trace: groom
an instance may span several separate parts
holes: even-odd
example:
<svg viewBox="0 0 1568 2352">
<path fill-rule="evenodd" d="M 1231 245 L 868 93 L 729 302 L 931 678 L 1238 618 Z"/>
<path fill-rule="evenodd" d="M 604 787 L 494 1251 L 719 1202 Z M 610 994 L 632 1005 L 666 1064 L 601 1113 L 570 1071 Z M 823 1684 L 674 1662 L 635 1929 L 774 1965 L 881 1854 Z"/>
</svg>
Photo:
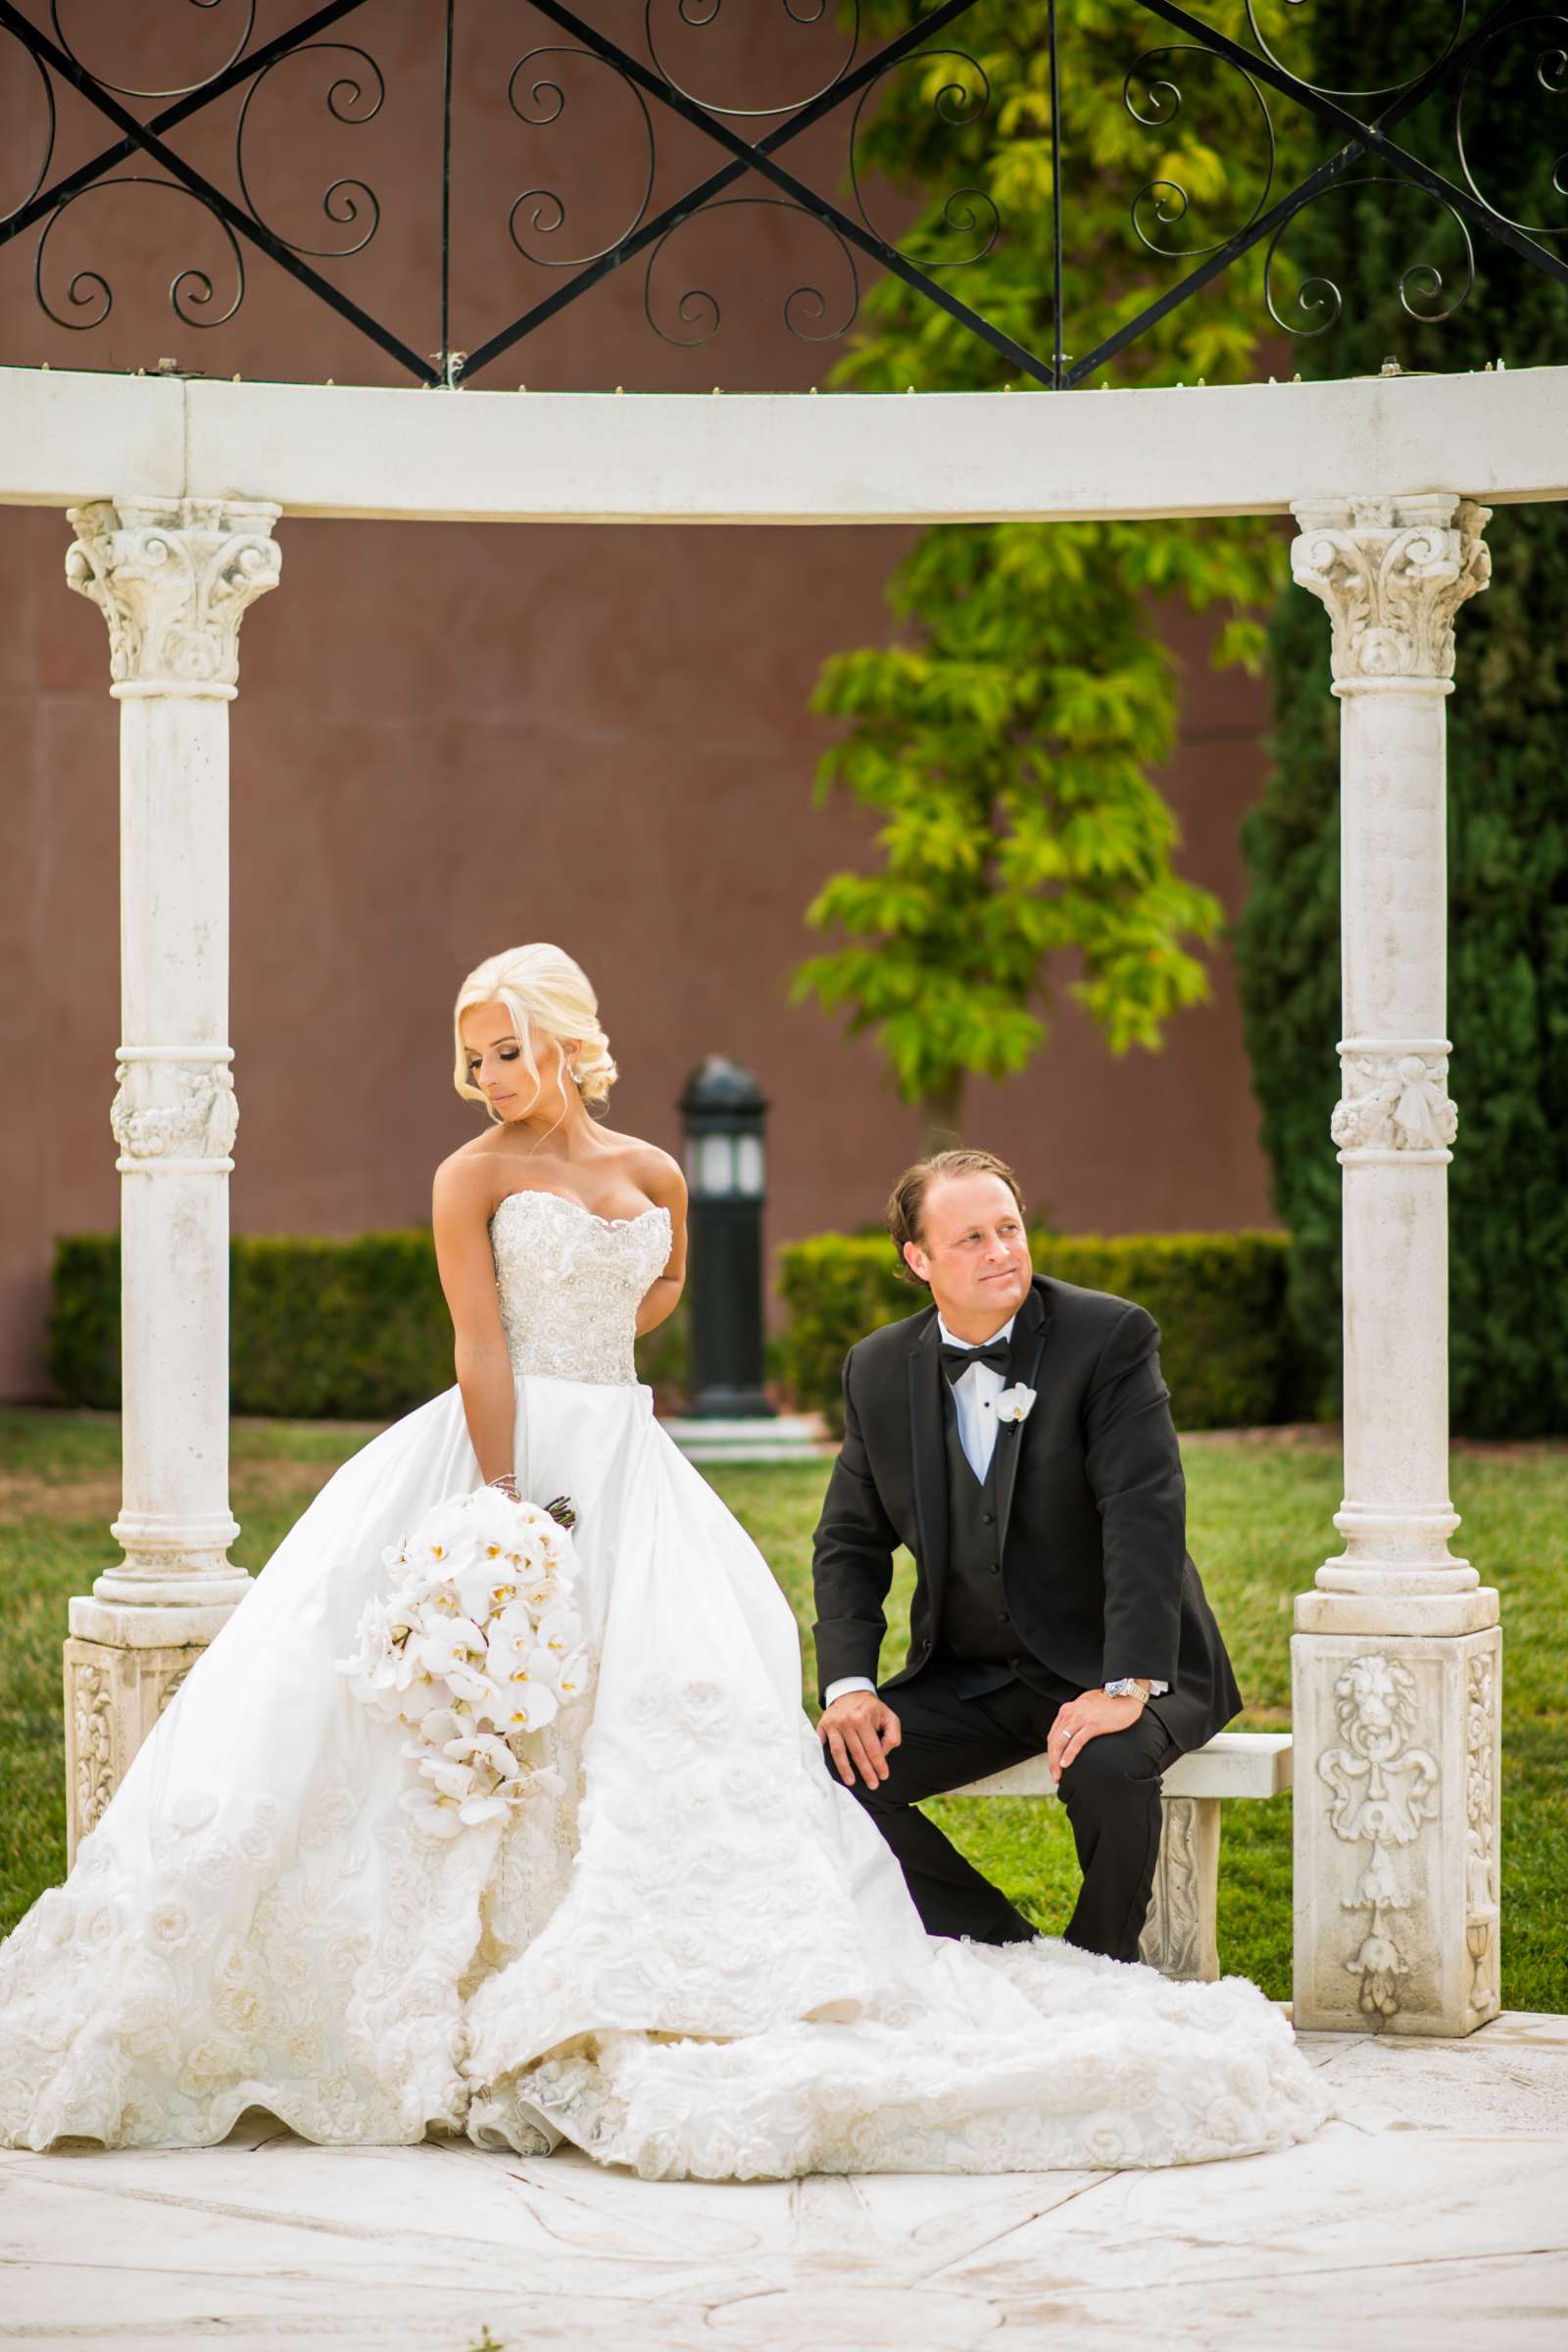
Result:
<svg viewBox="0 0 1568 2352">
<path fill-rule="evenodd" d="M 875 1331 L 849 1349 L 843 1372 L 845 1434 L 814 1538 L 815 1636 L 826 1757 L 892 1845 L 928 1933 L 1004 1943 L 1039 1933 L 916 1808 L 923 1800 L 1045 1751 L 1068 1812 L 1084 1882 L 1065 1938 L 1087 1950 L 1136 1960 L 1158 1856 L 1161 1771 L 1221 1729 L 1242 1704 L 1224 1645 L 1184 1542 L 1185 1486 L 1152 1318 L 1140 1305 L 1032 1272 L 1017 1178 L 993 1153 L 946 1151 L 909 1168 L 889 1200 L 888 1230 L 911 1278 L 931 1291 L 931 1309 Z M 904 1542 L 918 1565 L 906 1664 L 876 1686 L 894 1550 Z"/>
</svg>

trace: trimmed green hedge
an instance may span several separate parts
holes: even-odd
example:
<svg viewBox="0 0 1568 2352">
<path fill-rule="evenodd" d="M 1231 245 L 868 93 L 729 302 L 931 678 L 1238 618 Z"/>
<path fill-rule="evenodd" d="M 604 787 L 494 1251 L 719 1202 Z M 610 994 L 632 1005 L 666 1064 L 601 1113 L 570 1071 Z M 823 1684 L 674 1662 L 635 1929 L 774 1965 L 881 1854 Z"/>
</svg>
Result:
<svg viewBox="0 0 1568 2352">
<path fill-rule="evenodd" d="M 1036 1268 L 1073 1284 L 1137 1300 L 1161 1326 L 1161 1363 L 1179 1427 L 1189 1429 L 1265 1424 L 1304 1415 L 1301 1367 L 1284 1308 L 1288 1238 L 1264 1231 L 1228 1234 L 1178 1234 L 1117 1238 L 1033 1233 L 1031 1244 Z M 823 1235 L 791 1246 L 782 1250 L 779 1289 L 791 1311 L 780 1371 L 803 1409 L 818 1407 L 838 1429 L 841 1416 L 840 1376 L 844 1353 L 864 1333 L 920 1309 L 925 1298 L 899 1278 L 888 1239 Z"/>
<path fill-rule="evenodd" d="M 281 1417 L 386 1420 L 453 1385 L 452 1337 L 428 1227 L 345 1238 L 248 1236 L 230 1242 L 231 1401 L 234 1412 Z M 1036 1266 L 1076 1284 L 1138 1299 L 1162 1325 L 1161 1358 L 1180 1427 L 1253 1425 L 1303 1416 L 1301 1375 L 1284 1312 L 1285 1237 L 1264 1233 L 1154 1236 L 1108 1240 L 1036 1232 L 1031 1238 Z M 842 1356 L 864 1332 L 917 1310 L 922 1297 L 898 1280 L 886 1236 L 829 1234 L 787 1246 L 780 1254 L 779 1289 L 790 1312 L 787 1328 L 769 1341 L 767 1369 L 805 1408 L 819 1407 L 838 1425 Z M 74 1235 L 57 1242 L 47 1368 L 64 1402 L 115 1410 L 121 1405 L 120 1244 L 117 1235 Z M 638 1344 L 638 1375 L 665 1394 L 678 1395 L 686 1377 L 688 1323 L 685 1300 L 665 1323 Z"/>
<path fill-rule="evenodd" d="M 389 1419 L 454 1385 L 452 1331 L 428 1227 L 341 1238 L 238 1236 L 230 1244 L 230 1405 L 235 1413 L 296 1418 Z M 47 1361 L 51 1379 L 66 1403 L 112 1409 L 121 1407 L 120 1244 L 118 1235 L 74 1235 L 57 1240 Z M 679 1386 L 685 1366 L 685 1303 L 638 1347 L 639 1372 L 654 1385 Z"/>
</svg>

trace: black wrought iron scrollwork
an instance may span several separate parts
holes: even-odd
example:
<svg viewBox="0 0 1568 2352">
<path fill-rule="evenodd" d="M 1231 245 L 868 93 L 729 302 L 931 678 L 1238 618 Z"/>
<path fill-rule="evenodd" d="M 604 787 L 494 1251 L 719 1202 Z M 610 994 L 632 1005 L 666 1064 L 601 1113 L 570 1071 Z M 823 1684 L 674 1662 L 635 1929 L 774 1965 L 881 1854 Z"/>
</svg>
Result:
<svg viewBox="0 0 1568 2352">
<path fill-rule="evenodd" d="M 941 58 L 954 59 L 969 71 L 967 80 L 959 74 L 939 84 L 931 99 L 933 114 L 949 128 L 968 128 L 984 119 L 991 107 L 991 82 L 979 61 L 964 51 L 921 49 L 900 66 L 927 67 Z M 955 233 L 973 234 L 980 240 L 966 253 L 923 257 L 921 266 L 927 270 L 965 268 L 984 260 L 994 248 L 1001 229 L 1001 215 L 988 189 L 965 184 L 951 192 L 943 201 L 943 223 Z M 855 107 L 849 137 L 849 173 L 856 209 L 867 228 L 880 237 L 884 235 L 867 211 L 859 169 L 858 146 L 862 111 L 891 69 L 884 69 L 862 91 Z"/>
<path fill-rule="evenodd" d="M 1407 76 L 1404 80 L 1362 87 L 1341 88 L 1315 82 L 1295 73 L 1267 42 L 1258 22 L 1255 0 L 1244 0 L 1249 27 L 1260 55 L 1299 83 L 1301 89 L 1323 97 L 1358 100 L 1389 96 L 1408 88 L 1416 76 Z M 1442 69 L 1456 48 L 1463 33 L 1467 13 L 1467 0 L 1455 0 L 1453 27 L 1442 51 L 1421 70 L 1423 75 Z M 1287 9 L 1308 5 L 1308 0 L 1280 0 Z"/>
<path fill-rule="evenodd" d="M 609 242 L 590 253 L 570 255 L 531 252 L 517 235 L 517 215 L 530 201 L 536 206 L 529 224 L 537 235 L 553 235 L 564 226 L 566 215 L 565 200 L 555 190 L 537 186 L 521 192 L 508 211 L 508 231 L 514 246 L 525 259 L 547 268 L 578 267 L 617 251 L 645 220 L 654 185 L 656 169 L 656 141 L 652 120 L 642 93 L 622 75 L 618 77 L 639 109 L 645 137 L 646 165 L 643 189 L 629 222 Z M 529 93 L 530 100 L 544 111 L 528 116 L 516 100 L 518 78 L 537 58 L 561 56 L 579 58 L 591 65 L 603 65 L 587 51 L 565 45 L 543 45 L 527 52 L 514 69 L 508 84 L 508 103 L 518 120 L 532 127 L 545 127 L 563 119 L 566 107 L 565 92 L 556 80 L 535 79 Z"/>
<path fill-rule="evenodd" d="M 53 156 L 58 129 L 58 119 L 53 85 L 42 62 L 29 50 L 19 43 L 37 75 L 43 94 L 46 118 L 46 134 L 42 156 L 30 186 L 18 202 L 0 215 L 0 223 L 25 209 L 37 195 L 45 181 Z M 10 32 L 11 27 L 0 27 Z"/>
<path fill-rule="evenodd" d="M 272 233 L 296 255 L 343 260 L 364 251 L 375 234 L 381 218 L 379 200 L 362 179 L 345 176 L 332 181 L 323 192 L 320 209 L 329 220 L 352 227 L 360 220 L 360 198 L 365 199 L 369 222 L 356 242 L 337 247 L 318 247 L 285 237 L 271 222 Z M 359 126 L 375 120 L 385 100 L 385 83 L 379 68 L 367 51 L 355 44 L 336 42 L 308 42 L 287 52 L 287 61 L 305 55 L 334 51 L 361 61 L 373 80 L 375 95 L 365 113 L 348 111 L 365 104 L 365 86 L 350 74 L 339 74 L 327 89 L 325 101 L 329 113 L 342 123 Z M 245 171 L 244 143 L 250 109 L 269 76 L 286 60 L 275 57 L 256 74 L 240 108 L 235 134 L 236 176 L 247 207 L 258 222 L 266 220 L 253 195 Z"/>
<path fill-rule="evenodd" d="M 174 317 L 204 330 L 232 319 L 245 297 L 247 257 L 259 252 L 421 385 L 475 383 L 508 352 L 630 261 L 642 261 L 644 318 L 663 341 L 697 348 L 717 333 L 724 314 L 710 286 L 687 284 L 670 310 L 658 289 L 681 252 L 673 233 L 700 216 L 747 208 L 802 215 L 828 237 L 842 280 L 806 278 L 783 297 L 782 319 L 792 336 L 816 343 L 848 332 L 859 315 L 866 264 L 887 272 L 986 344 L 1008 374 L 1054 390 L 1081 384 L 1256 246 L 1268 317 L 1292 335 L 1322 335 L 1343 315 L 1344 295 L 1326 270 L 1283 295 L 1289 222 L 1333 192 L 1378 184 L 1421 196 L 1462 262 L 1411 261 L 1396 280 L 1403 314 L 1428 324 L 1451 318 L 1477 285 L 1476 234 L 1498 241 L 1568 292 L 1567 220 L 1523 218 L 1553 209 L 1541 186 L 1568 199 L 1568 147 L 1508 141 L 1504 158 L 1477 157 L 1465 110 L 1478 78 L 1532 57 L 1536 93 L 1568 96 L 1568 10 L 1538 0 L 1453 0 L 1437 52 L 1402 78 L 1348 90 L 1293 72 L 1266 0 L 1244 0 L 1237 38 L 1176 0 L 1124 0 L 1129 39 L 1152 18 L 1165 37 L 1137 56 L 1121 85 L 1127 115 L 1154 137 L 1169 132 L 1200 69 L 1241 74 L 1259 122 L 1259 190 L 1231 227 L 1197 220 L 1200 190 L 1168 165 L 1131 197 L 1129 252 L 1177 265 L 1168 283 L 1086 352 L 1067 359 L 1071 172 L 1063 171 L 1061 78 L 1073 56 L 1058 45 L 1058 0 L 1039 0 L 1049 95 L 1052 353 L 1033 352 L 960 298 L 950 279 L 987 259 L 1004 231 L 975 137 L 994 101 L 982 59 L 943 43 L 979 0 L 908 0 L 906 29 L 866 54 L 861 0 L 769 0 L 811 52 L 809 94 L 748 104 L 704 96 L 691 57 L 710 58 L 726 0 L 654 0 L 594 14 L 615 24 L 614 38 L 566 0 L 522 0 L 543 35 L 511 72 L 507 103 L 525 133 L 546 133 L 571 111 L 572 158 L 597 171 L 606 143 L 577 132 L 577 74 L 597 107 L 608 85 L 636 107 L 641 145 L 613 136 L 608 152 L 629 174 L 623 201 L 602 176 L 592 184 L 593 230 L 568 226 L 587 212 L 556 170 L 513 199 L 505 223 L 519 263 L 543 272 L 516 313 L 459 352 L 452 313 L 454 94 L 462 91 L 456 0 L 428 11 L 440 53 L 440 272 L 428 323 L 402 334 L 314 265 L 350 263 L 378 233 L 382 202 L 363 175 L 328 179 L 318 209 L 338 242 L 287 237 L 260 207 L 250 139 L 264 83 L 297 101 L 285 62 L 331 63 L 324 109 L 331 123 L 362 128 L 383 116 L 388 85 L 369 49 L 333 34 L 350 17 L 377 23 L 388 0 L 296 0 L 297 22 L 259 38 L 257 0 L 184 0 L 212 24 L 223 61 L 204 75 L 153 89 L 97 72 L 75 44 L 77 0 L 0 0 L 0 30 L 26 56 L 44 94 L 43 155 L 25 194 L 0 217 L 0 251 L 35 227 L 34 294 L 46 318 L 76 333 L 103 323 L 116 306 L 106 270 L 85 265 L 59 289 L 63 223 L 89 191 L 152 184 L 203 206 L 223 232 L 236 285 L 227 306 L 207 270 L 187 265 L 169 283 Z M 921 240 L 894 240 L 875 220 L 862 159 L 868 112 L 900 70 L 924 75 L 938 122 L 955 131 L 957 187 L 925 210 Z M 182 154 L 178 131 L 230 94 L 238 97 L 230 173 L 212 177 Z M 842 130 L 848 195 L 842 203 L 792 167 L 791 146 L 833 117 Z M 1292 187 L 1280 187 L 1279 102 L 1325 131 L 1325 159 Z M 68 169 L 57 161 L 60 89 L 101 125 L 102 148 Z M 1402 122 L 1435 99 L 1452 135 L 1450 172 L 1403 144 Z M 695 138 L 710 156 L 704 176 L 657 197 L 670 119 L 682 158 Z M 1531 194 L 1504 207 L 1495 193 L 1499 168 L 1523 166 Z M 118 21 L 142 36 L 148 12 L 124 10 Z"/>
<path fill-rule="evenodd" d="M 644 275 L 644 313 L 648 323 L 662 340 L 683 348 L 695 348 L 710 340 L 721 322 L 721 308 L 716 297 L 708 288 L 692 287 L 681 293 L 675 315 L 686 324 L 708 316 L 710 322 L 704 331 L 685 336 L 675 335 L 661 325 L 653 311 L 653 277 L 659 259 L 682 221 L 665 230 L 652 249 Z M 809 284 L 797 285 L 786 297 L 781 311 L 788 330 L 802 341 L 828 341 L 842 336 L 856 320 L 859 300 L 859 280 L 851 249 L 829 222 L 814 223 L 828 230 L 848 270 L 851 290 L 848 311 L 835 324 L 813 331 L 799 321 L 797 305 L 805 316 L 814 304 L 816 318 L 826 317 L 828 306 L 821 289 Z M 721 200 L 703 209 L 702 218 L 730 209 L 759 206 L 791 212 L 810 220 L 813 217 L 786 199 L 750 197 Z"/>
<path fill-rule="evenodd" d="M 1473 68 L 1486 51 L 1508 37 L 1550 26 L 1558 37 L 1556 43 L 1541 47 L 1536 58 L 1535 79 L 1540 87 L 1556 97 L 1568 94 L 1568 16 L 1553 14 L 1515 20 L 1483 37 L 1473 60 L 1466 64 L 1456 86 L 1453 115 L 1454 140 L 1460 169 L 1467 186 L 1493 217 L 1533 237 L 1558 237 L 1568 234 L 1568 222 L 1557 224 L 1521 220 L 1503 212 L 1485 195 L 1476 177 L 1466 148 L 1463 125 L 1463 111 Z M 1551 185 L 1555 192 L 1568 198 L 1568 150 L 1552 159 Z"/>
<path fill-rule="evenodd" d="M 644 38 L 652 64 L 672 90 L 709 113 L 741 119 L 760 120 L 789 116 L 804 105 L 816 103 L 837 87 L 852 68 L 858 50 L 860 23 L 859 0 L 852 0 L 848 46 L 834 74 L 815 90 L 770 107 L 749 107 L 705 97 L 683 85 L 664 61 L 655 30 L 655 18 L 659 0 L 644 0 Z M 708 28 L 719 20 L 725 0 L 677 0 L 676 13 L 687 26 L 696 29 Z M 779 0 L 783 15 L 804 27 L 821 23 L 827 14 L 828 0 L 818 0 L 804 13 L 792 0 Z"/>
<path fill-rule="evenodd" d="M 124 186 L 154 186 L 201 206 L 201 199 L 172 182 L 148 175 L 126 175 L 75 190 L 54 209 L 40 236 L 34 259 L 34 287 L 39 306 L 55 323 L 72 331 L 88 331 L 106 319 L 114 308 L 113 290 L 100 271 L 88 269 L 74 271 L 67 286 L 66 299 L 83 309 L 102 299 L 91 318 L 74 318 L 53 308 L 44 287 L 44 264 L 52 236 L 64 216 L 86 196 Z M 236 314 L 245 292 L 245 272 L 237 241 L 225 223 L 203 205 L 226 239 L 235 270 L 236 291 L 228 308 L 208 318 L 200 315 L 200 308 L 216 300 L 215 284 L 207 270 L 191 266 L 177 272 L 170 285 L 170 305 L 177 320 L 194 328 L 210 329 L 227 322 Z"/>
<path fill-rule="evenodd" d="M 208 88 L 242 57 L 254 32 L 256 14 L 256 0 L 246 0 L 243 26 L 227 57 L 208 74 L 191 82 L 157 88 L 119 83 L 100 74 L 93 76 L 101 88 L 121 96 L 142 98 L 174 98 L 188 96 Z M 85 70 L 84 63 L 73 46 L 62 24 L 61 0 L 51 0 L 50 19 L 59 46 L 73 62 Z M 187 0 L 187 5 L 208 13 L 228 4 L 228 0 Z"/>
<path fill-rule="evenodd" d="M 1133 95 L 1135 82 L 1152 60 L 1190 54 L 1232 66 L 1250 90 L 1261 120 L 1266 151 L 1262 188 L 1242 229 L 1248 229 L 1262 214 L 1273 185 L 1277 160 L 1277 141 L 1264 95 L 1251 75 L 1229 60 L 1213 60 L 1213 53 L 1196 43 L 1164 45 L 1145 51 L 1128 70 L 1123 81 L 1123 103 L 1131 118 L 1145 127 L 1164 129 L 1173 122 L 1183 103 L 1181 87 L 1167 75 L 1145 76 L 1148 111 L 1141 111 Z M 1233 229 L 1205 244 L 1179 246 L 1161 242 L 1144 227 L 1144 219 L 1151 210 L 1161 228 L 1174 227 L 1190 211 L 1189 191 L 1173 179 L 1157 178 L 1145 183 L 1133 196 L 1129 211 L 1133 231 L 1145 249 L 1163 258 L 1193 259 L 1218 251 L 1238 232 Z"/>
<path fill-rule="evenodd" d="M 1463 219 L 1451 205 L 1442 205 L 1457 229 L 1463 248 L 1465 268 L 1464 283 L 1442 310 L 1422 309 L 1412 297 L 1412 288 L 1419 280 L 1435 298 L 1445 286 L 1444 271 L 1433 262 L 1413 262 L 1400 270 L 1396 285 L 1399 302 L 1406 315 L 1421 324 L 1438 324 L 1451 317 L 1467 301 L 1476 281 L 1474 247 Z M 1296 293 L 1297 308 L 1306 313 L 1327 305 L 1327 314 L 1317 324 L 1299 324 L 1285 315 L 1276 301 L 1273 280 L 1274 266 L 1280 239 L 1290 222 L 1285 222 L 1272 234 L 1266 251 L 1263 277 L 1265 301 L 1271 318 L 1288 334 L 1313 337 L 1331 328 L 1343 314 L 1343 293 L 1333 279 L 1318 274 L 1302 280 Z M 1395 174 L 1363 173 L 1340 178 L 1330 190 L 1311 200 L 1318 204 L 1349 188 L 1370 185 L 1389 185 L 1410 193 L 1409 184 Z"/>
<path fill-rule="evenodd" d="M 1273 294 L 1273 269 L 1281 237 L 1290 220 L 1332 189 L 1379 181 L 1421 192 L 1454 221 L 1463 243 L 1463 283 L 1441 307 L 1431 307 L 1446 290 L 1443 270 L 1433 262 L 1410 263 L 1397 276 L 1398 299 L 1407 316 L 1429 325 L 1446 319 L 1466 302 L 1477 280 L 1471 229 L 1481 226 L 1568 289 L 1568 266 L 1480 195 L 1463 169 L 1457 111 L 1479 55 L 1521 22 L 1520 0 L 1501 0 L 1482 25 L 1468 32 L 1466 0 L 1455 0 L 1455 18 L 1441 51 L 1407 78 L 1367 90 L 1339 91 L 1298 76 L 1288 69 L 1261 33 L 1253 0 L 1247 0 L 1247 21 L 1255 46 L 1250 49 L 1191 16 L 1176 0 L 1140 0 L 1141 7 L 1192 37 L 1192 45 L 1245 73 L 1268 115 L 1265 91 L 1275 91 L 1329 127 L 1338 142 L 1333 153 L 1298 184 L 1269 202 L 1267 193 L 1244 225 L 1216 246 L 1182 250 L 1180 259 L 1197 262 L 1180 283 L 1131 318 L 1075 365 L 1069 381 L 1080 382 L 1261 239 L 1268 239 L 1264 270 L 1265 297 L 1270 317 L 1290 333 L 1316 335 L 1334 324 L 1343 312 L 1343 296 L 1332 278 L 1319 273 L 1297 289 L 1297 308 L 1325 314 L 1314 322 L 1300 323 L 1285 316 Z M 1456 148 L 1461 154 L 1461 180 L 1452 181 L 1398 142 L 1400 122 L 1446 84 L 1456 88 Z M 1135 207 L 1154 196 L 1156 214 L 1167 226 L 1186 210 L 1186 193 L 1169 182 L 1150 182 L 1135 201 Z M 1123 96 L 1135 118 L 1162 129 L 1179 95 L 1169 83 L 1147 119 L 1131 101 L 1131 75 Z M 1366 119 L 1340 103 L 1345 97 L 1381 102 Z M 1385 168 L 1356 176 L 1347 169 L 1362 161 Z M 1134 230 L 1147 246 L 1153 242 L 1135 216 Z M 1278 155 L 1270 124 L 1270 177 Z"/>
</svg>

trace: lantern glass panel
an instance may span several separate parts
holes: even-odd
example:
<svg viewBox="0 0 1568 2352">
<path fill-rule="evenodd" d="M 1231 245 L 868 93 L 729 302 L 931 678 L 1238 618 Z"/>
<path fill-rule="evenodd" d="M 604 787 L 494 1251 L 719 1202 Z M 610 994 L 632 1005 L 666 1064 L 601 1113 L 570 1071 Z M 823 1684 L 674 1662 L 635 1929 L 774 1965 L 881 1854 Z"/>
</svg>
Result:
<svg viewBox="0 0 1568 2352">
<path fill-rule="evenodd" d="M 734 1138 L 727 1135 L 707 1135 L 698 1140 L 698 1192 L 706 1197 L 724 1196 L 735 1191 Z"/>
<path fill-rule="evenodd" d="M 736 1139 L 736 1186 L 741 1195 L 760 1198 L 763 1192 L 763 1149 L 760 1137 L 754 1134 L 743 1134 Z"/>
</svg>

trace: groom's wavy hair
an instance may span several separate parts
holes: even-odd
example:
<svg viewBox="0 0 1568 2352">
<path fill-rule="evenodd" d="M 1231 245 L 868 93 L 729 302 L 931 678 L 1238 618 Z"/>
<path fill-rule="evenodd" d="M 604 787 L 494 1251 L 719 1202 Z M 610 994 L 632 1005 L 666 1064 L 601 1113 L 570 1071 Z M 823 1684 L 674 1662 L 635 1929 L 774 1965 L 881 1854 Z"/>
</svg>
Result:
<svg viewBox="0 0 1568 2352">
<path fill-rule="evenodd" d="M 985 1173 L 999 1178 L 1010 1189 L 1021 1218 L 1025 1215 L 1025 1204 L 1016 1173 L 1000 1156 L 980 1149 L 952 1148 L 915 1162 L 903 1173 L 890 1195 L 884 1220 L 896 1253 L 900 1277 L 914 1287 L 929 1288 L 928 1284 L 913 1271 L 903 1254 L 906 1241 L 923 1247 L 921 1224 L 925 1201 L 932 1185 L 947 1178 Z"/>
</svg>

